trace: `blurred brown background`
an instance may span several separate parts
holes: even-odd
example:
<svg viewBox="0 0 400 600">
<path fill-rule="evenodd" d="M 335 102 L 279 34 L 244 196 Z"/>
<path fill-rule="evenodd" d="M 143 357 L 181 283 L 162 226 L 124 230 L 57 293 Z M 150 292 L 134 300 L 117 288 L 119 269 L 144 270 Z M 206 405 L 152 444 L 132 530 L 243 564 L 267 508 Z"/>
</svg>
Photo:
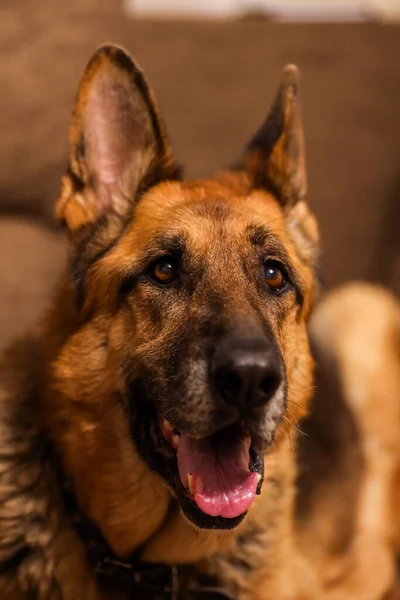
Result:
<svg viewBox="0 0 400 600">
<path fill-rule="evenodd" d="M 400 295 L 400 25 L 375 23 L 331 24 L 280 24 L 257 18 L 225 21 L 137 20 L 126 15 L 116 0 L 72 0 L 60 3 L 53 0 L 1 0 L 0 13 L 0 347 L 21 331 L 43 310 L 65 257 L 64 239 L 51 218 L 60 178 L 66 163 L 69 116 L 79 77 L 89 56 L 97 45 L 109 40 L 126 46 L 143 66 L 156 93 L 179 160 L 187 164 L 187 175 L 206 175 L 231 162 L 264 117 L 274 94 L 283 64 L 297 62 L 303 73 L 303 103 L 309 170 L 309 200 L 320 220 L 323 243 L 322 275 L 327 288 L 350 279 L 366 279 L 383 283 Z"/>
</svg>

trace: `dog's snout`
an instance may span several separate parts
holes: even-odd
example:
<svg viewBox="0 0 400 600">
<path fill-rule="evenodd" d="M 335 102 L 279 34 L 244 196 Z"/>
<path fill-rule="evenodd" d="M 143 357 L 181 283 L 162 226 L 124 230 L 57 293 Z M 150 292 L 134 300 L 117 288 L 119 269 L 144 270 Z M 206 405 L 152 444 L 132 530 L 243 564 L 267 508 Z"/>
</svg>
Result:
<svg viewBox="0 0 400 600">
<path fill-rule="evenodd" d="M 251 408 L 258 408 L 266 404 L 276 391 L 281 381 L 281 369 L 279 353 L 275 345 L 266 338 L 262 337 L 241 339 L 229 336 L 218 345 L 213 356 L 211 366 L 211 375 L 216 391 L 225 402 L 240 409 Z"/>
</svg>

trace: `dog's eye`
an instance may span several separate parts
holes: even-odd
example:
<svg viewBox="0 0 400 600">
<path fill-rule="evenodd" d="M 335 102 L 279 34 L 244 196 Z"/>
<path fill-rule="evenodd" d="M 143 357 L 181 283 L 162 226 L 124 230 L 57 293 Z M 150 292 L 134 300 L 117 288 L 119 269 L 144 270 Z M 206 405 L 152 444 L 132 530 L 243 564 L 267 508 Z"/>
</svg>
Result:
<svg viewBox="0 0 400 600">
<path fill-rule="evenodd" d="M 157 281 L 161 283 L 166 284 L 173 282 L 176 278 L 178 272 L 177 267 L 173 260 L 169 257 L 165 257 L 158 260 L 153 264 L 150 271 L 153 278 Z"/>
<path fill-rule="evenodd" d="M 279 263 L 269 260 L 264 263 L 264 275 L 265 281 L 269 288 L 275 292 L 279 292 L 283 291 L 287 284 L 287 278 L 283 268 Z"/>
</svg>

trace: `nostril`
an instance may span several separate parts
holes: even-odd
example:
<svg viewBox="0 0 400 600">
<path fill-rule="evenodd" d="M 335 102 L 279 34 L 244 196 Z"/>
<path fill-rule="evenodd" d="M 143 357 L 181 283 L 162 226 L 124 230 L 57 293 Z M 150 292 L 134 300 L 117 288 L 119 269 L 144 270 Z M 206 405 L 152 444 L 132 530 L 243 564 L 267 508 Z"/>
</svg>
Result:
<svg viewBox="0 0 400 600">
<path fill-rule="evenodd" d="M 278 387 L 280 382 L 280 378 L 278 373 L 269 373 L 268 375 L 264 376 L 259 385 L 259 388 L 263 395 L 269 398 L 274 394 Z"/>
<path fill-rule="evenodd" d="M 242 385 L 242 382 L 239 374 L 234 371 L 231 372 L 220 374 L 218 389 L 220 394 L 227 403 L 231 403 L 240 393 Z"/>
</svg>

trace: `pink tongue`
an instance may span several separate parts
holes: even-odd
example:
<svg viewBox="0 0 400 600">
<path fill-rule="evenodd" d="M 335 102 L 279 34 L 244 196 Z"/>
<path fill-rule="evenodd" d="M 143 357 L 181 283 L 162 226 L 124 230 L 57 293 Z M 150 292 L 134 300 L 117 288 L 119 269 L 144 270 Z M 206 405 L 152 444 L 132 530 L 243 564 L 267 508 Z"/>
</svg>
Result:
<svg viewBox="0 0 400 600">
<path fill-rule="evenodd" d="M 214 517 L 235 518 L 247 511 L 254 499 L 259 478 L 258 474 L 249 472 L 249 458 L 250 438 L 238 430 L 232 429 L 220 432 L 214 436 L 198 440 L 192 438 L 182 433 L 177 454 L 178 466 L 180 478 L 183 485 L 188 489 L 188 474 L 193 475 L 193 496 L 198 507 L 205 513 Z"/>
</svg>

